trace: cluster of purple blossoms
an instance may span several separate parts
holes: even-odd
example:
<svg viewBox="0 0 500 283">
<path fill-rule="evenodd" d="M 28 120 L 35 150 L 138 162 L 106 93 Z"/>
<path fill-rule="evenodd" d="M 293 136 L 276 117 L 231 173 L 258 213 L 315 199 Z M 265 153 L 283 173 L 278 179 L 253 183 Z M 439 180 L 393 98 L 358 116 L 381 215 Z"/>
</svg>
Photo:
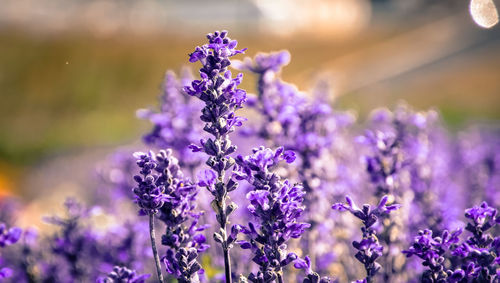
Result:
<svg viewBox="0 0 500 283">
<path fill-rule="evenodd" d="M 376 208 L 372 210 L 369 204 L 364 204 L 361 209 L 357 206 L 349 196 L 346 196 L 346 203 L 337 203 L 332 206 L 333 210 L 348 211 L 357 218 L 361 220 L 364 226 L 361 228 L 362 234 L 362 241 L 354 241 L 352 244 L 357 251 L 355 258 L 363 264 L 366 272 L 366 277 L 362 282 L 374 282 L 376 273 L 381 269 L 381 265 L 375 261 L 383 255 L 383 246 L 379 244 L 376 232 L 372 227 L 379 219 L 381 217 L 399 209 L 400 205 L 398 204 L 393 204 L 387 205 L 388 200 L 388 196 L 383 196 Z"/>
<path fill-rule="evenodd" d="M 172 150 L 161 150 L 157 155 L 152 152 L 146 153 L 139 152 L 135 154 L 140 172 L 142 176 L 136 175 L 135 179 L 138 184 L 134 189 L 137 204 L 141 207 L 140 214 L 148 214 L 150 218 L 150 232 L 156 264 L 159 265 L 158 257 L 155 245 L 156 240 L 153 225 L 153 215 L 158 214 L 158 218 L 166 225 L 166 230 L 162 237 L 162 244 L 167 247 L 167 252 L 163 259 L 167 272 L 172 275 L 181 282 L 190 282 L 199 281 L 198 273 L 203 271 L 197 260 L 199 253 L 204 251 L 208 248 L 205 237 L 200 232 L 204 230 L 205 226 L 197 226 L 201 214 L 195 211 L 196 207 L 195 202 L 198 191 L 197 186 L 184 177 L 176 158 L 172 156 Z M 163 281 L 160 270 L 157 269 L 159 280 Z"/>
<path fill-rule="evenodd" d="M 290 151 L 285 151 L 282 147 L 274 151 L 267 148 L 262 147 L 253 150 L 253 154 L 245 157 L 239 156 L 236 161 L 239 169 L 234 175 L 237 180 L 246 180 L 251 184 L 253 189 L 246 196 L 250 203 L 248 209 L 258 222 L 257 226 L 251 222 L 246 226 L 236 226 L 250 239 L 237 242 L 242 249 L 250 249 L 254 253 L 253 261 L 260 267 L 257 274 L 252 273 L 248 276 L 248 280 L 255 283 L 273 282 L 274 281 L 283 282 L 282 269 L 292 262 L 297 259 L 297 254 L 286 251 L 288 239 L 299 238 L 310 225 L 299 220 L 305 208 L 302 204 L 304 195 L 303 188 L 299 185 L 293 185 L 287 180 L 282 180 L 277 174 L 272 172 L 271 168 L 276 167 L 281 159 L 291 164 L 295 159 L 295 154 Z"/>
<path fill-rule="evenodd" d="M 370 178 L 371 183 L 375 186 L 375 195 L 379 197 L 388 194 L 394 195 L 398 187 L 399 181 L 398 179 L 400 170 L 404 165 L 403 158 L 400 147 L 400 142 L 395 136 L 388 133 L 367 131 L 365 135 L 359 138 L 358 141 L 369 145 L 372 149 L 373 155 L 369 155 L 365 157 L 366 166 L 366 170 Z"/>
<path fill-rule="evenodd" d="M 136 274 L 136 271 L 132 270 L 129 269 L 125 267 L 116 266 L 112 269 L 114 270 L 105 277 L 97 279 L 97 283 L 145 283 L 146 281 L 150 276 L 149 274 L 139 275 Z"/>
<path fill-rule="evenodd" d="M 22 231 L 21 229 L 17 227 L 13 227 L 9 229 L 7 227 L 4 223 L 0 223 L 0 247 L 4 247 L 9 246 L 15 243 L 20 239 Z"/>
<path fill-rule="evenodd" d="M 339 147 L 346 151 L 345 145 L 340 143 L 342 132 L 352 121 L 350 115 L 334 111 L 322 94 L 312 100 L 308 99 L 305 93 L 299 92 L 294 85 L 284 82 L 280 77 L 281 68 L 288 64 L 290 60 L 290 55 L 287 50 L 268 54 L 257 54 L 253 59 L 247 58 L 242 62 L 237 62 L 236 67 L 241 70 L 249 71 L 257 76 L 257 97 L 249 97 L 247 101 L 249 108 L 255 110 L 263 120 L 255 122 L 242 131 L 243 135 L 256 137 L 262 140 L 271 147 L 282 146 L 297 153 L 298 161 L 292 167 L 296 174 L 296 178 L 302 185 L 306 193 L 304 199 L 306 220 L 310 223 L 314 230 L 320 230 L 324 233 L 330 233 L 335 225 L 332 220 L 328 218 L 330 203 L 330 199 L 335 197 L 338 193 L 327 189 L 334 184 L 338 187 L 340 178 L 347 175 L 339 172 L 344 169 L 332 165 L 332 161 L 342 158 L 335 150 Z M 310 254 L 313 262 L 318 259 L 325 272 L 334 257 L 333 253 L 315 245 L 317 233 L 307 233 L 301 240 L 301 245 L 305 252 Z M 317 213 L 308 213 L 314 203 Z M 323 211 L 318 211 L 320 206 Z M 329 243 L 325 245 L 330 245 L 334 242 Z"/>
<path fill-rule="evenodd" d="M 228 199 L 228 193 L 236 189 L 239 184 L 232 179 L 226 180 L 225 173 L 232 168 L 236 162 L 229 155 L 235 152 L 237 148 L 230 140 L 229 134 L 234 132 L 235 128 L 242 125 L 244 118 L 236 116 L 235 111 L 241 107 L 246 98 L 246 91 L 237 88 L 242 80 L 242 73 L 233 78 L 231 72 L 226 68 L 231 64 L 230 57 L 245 51 L 236 49 L 237 41 L 229 39 L 226 30 L 207 35 L 208 43 L 195 49 L 188 60 L 192 63 L 200 61 L 203 67 L 199 70 L 200 80 L 194 80 L 190 86 L 183 88 L 187 94 L 198 98 L 205 103 L 200 119 L 207 124 L 202 129 L 214 137 L 200 140 L 200 146 L 194 144 L 190 146 L 193 152 L 203 152 L 210 156 L 205 163 L 211 168 L 201 173 L 199 185 L 206 187 L 213 196 L 212 207 L 216 214 L 216 218 L 221 228 L 214 236 L 222 246 L 224 257 L 226 282 L 230 283 L 232 279 L 231 266 L 229 252 L 231 245 L 228 241 L 226 229 L 229 215 L 238 207 L 234 202 L 227 203 Z"/>
<path fill-rule="evenodd" d="M 432 231 L 428 230 L 420 231 L 419 236 L 415 237 L 413 245 L 407 250 L 403 252 L 409 257 L 415 255 L 422 259 L 422 266 L 429 268 L 422 273 L 422 282 L 458 282 L 462 283 L 471 282 L 496 282 L 500 279 L 500 275 L 498 271 L 500 264 L 500 237 L 494 237 L 490 234 L 486 232 L 500 223 L 500 218 L 497 214 L 497 210 L 491 207 L 484 201 L 481 205 L 470 208 L 465 211 L 465 216 L 469 221 L 465 228 L 471 235 L 461 242 L 459 237 L 462 233 L 463 229 L 461 228 L 452 233 L 445 230 L 441 237 L 432 237 Z"/>
<path fill-rule="evenodd" d="M 1 248 L 12 245 L 19 241 L 22 231 L 21 229 L 17 227 L 13 227 L 9 229 L 7 227 L 5 223 L 0 223 L 0 246 Z M 0 267 L 0 280 L 11 277 L 13 273 L 12 269 L 8 267 Z M 3 261 L 0 255 L 0 263 L 3 262 Z"/>
<path fill-rule="evenodd" d="M 137 158 L 137 165 L 140 169 L 140 175 L 134 176 L 134 179 L 137 183 L 136 187 L 132 188 L 135 195 L 135 200 L 140 208 L 139 213 L 141 215 L 149 215 L 158 213 L 158 211 L 163 205 L 166 198 L 164 193 L 166 184 L 165 183 L 169 178 L 163 174 L 165 167 L 159 164 L 164 162 L 156 160 L 156 156 L 152 151 L 147 153 L 138 152 L 133 155 Z M 162 150 L 158 155 L 161 159 L 170 154 Z M 167 162 L 170 162 L 170 159 L 166 158 Z M 171 164 L 167 163 L 167 167 Z"/>
<path fill-rule="evenodd" d="M 457 275 L 445 269 L 444 265 L 445 259 L 445 253 L 449 250 L 450 246 L 459 243 L 459 236 L 462 232 L 461 228 L 451 233 L 447 230 L 444 231 L 441 236 L 433 237 L 433 232 L 427 229 L 419 232 L 419 236 L 415 237 L 414 242 L 408 250 L 402 251 L 409 257 L 414 255 L 423 260 L 422 265 L 428 268 L 422 275 L 422 280 L 425 282 L 446 282 L 447 277 L 455 278 Z"/>
</svg>

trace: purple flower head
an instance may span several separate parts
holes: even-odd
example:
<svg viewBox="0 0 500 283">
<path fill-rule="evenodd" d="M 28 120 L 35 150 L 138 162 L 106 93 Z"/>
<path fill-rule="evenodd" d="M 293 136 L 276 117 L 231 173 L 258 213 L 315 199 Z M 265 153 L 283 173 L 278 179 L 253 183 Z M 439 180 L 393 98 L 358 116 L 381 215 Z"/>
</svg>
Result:
<svg viewBox="0 0 500 283">
<path fill-rule="evenodd" d="M 473 221 L 474 225 L 478 227 L 492 226 L 500 222 L 500 217 L 494 218 L 497 214 L 497 210 L 493 208 L 488 206 L 487 202 L 483 202 L 480 206 L 475 206 L 466 210 L 465 211 L 465 217 Z"/>
<path fill-rule="evenodd" d="M 151 214 L 156 214 L 163 204 L 165 199 L 164 190 L 165 192 L 164 181 L 164 177 L 158 172 L 157 168 L 159 164 L 153 151 L 148 152 L 150 153 L 137 152 L 133 154 L 137 159 L 137 165 L 140 169 L 140 175 L 133 176 L 137 184 L 133 189 L 135 196 L 135 202 L 139 205 L 140 209 L 139 213 L 142 215 Z"/>
<path fill-rule="evenodd" d="M 125 267 L 116 266 L 112 269 L 114 270 L 108 274 L 105 278 L 100 278 L 96 281 L 99 283 L 145 283 L 146 281 L 150 276 L 150 274 L 139 275 L 138 276 L 134 270 L 131 270 Z"/>
<path fill-rule="evenodd" d="M 286 252 L 286 242 L 291 238 L 298 238 L 311 225 L 298 221 L 304 210 L 303 201 L 304 192 L 300 185 L 293 185 L 287 180 L 283 180 L 276 174 L 269 171 L 280 161 L 284 160 L 293 161 L 293 155 L 284 151 L 282 147 L 274 151 L 267 148 L 262 147 L 253 150 L 253 154 L 245 157 L 239 156 L 236 161 L 240 170 L 240 177 L 242 176 L 253 186 L 253 190 L 247 194 L 247 198 L 250 202 L 248 209 L 258 222 L 257 228 L 253 223 L 248 223 L 248 227 L 241 227 L 241 232 L 249 237 L 251 241 L 237 241 L 242 249 L 251 249 L 254 255 L 253 261 L 259 265 L 259 273 L 250 275 L 248 279 L 253 282 L 261 282 L 252 280 L 268 274 L 268 278 L 276 278 L 280 276 L 282 267 L 286 266 L 297 258 L 295 254 Z"/>
<path fill-rule="evenodd" d="M 333 210 L 348 211 L 353 215 L 362 221 L 364 225 L 361 229 L 364 237 L 359 241 L 354 241 L 352 244 L 358 251 L 355 256 L 357 260 L 364 264 L 367 276 L 365 278 L 367 282 L 371 282 L 381 268 L 380 264 L 375 261 L 382 256 L 383 247 L 379 243 L 375 231 L 371 228 L 378 220 L 382 215 L 386 215 L 400 208 L 400 204 L 395 204 L 387 205 L 388 200 L 388 196 L 383 196 L 375 209 L 371 209 L 370 204 L 364 204 L 361 209 L 356 205 L 350 197 L 346 195 L 346 203 L 337 203 L 332 206 Z"/>
<path fill-rule="evenodd" d="M 332 209 L 342 211 L 348 211 L 356 217 L 363 221 L 364 225 L 368 228 L 375 224 L 379 217 L 384 214 L 388 214 L 400 208 L 402 206 L 398 204 L 386 205 L 388 200 L 388 196 L 383 196 L 375 209 L 371 210 L 371 206 L 368 204 L 364 204 L 361 209 L 357 206 L 349 196 L 346 196 L 346 203 L 337 203 L 332 206 Z"/>
<path fill-rule="evenodd" d="M 192 282 L 183 280 L 188 280 L 196 274 L 183 272 L 186 261 L 181 252 L 193 249 L 195 253 L 189 252 L 189 266 L 195 263 L 200 266 L 197 262 L 198 252 L 203 252 L 208 248 L 205 237 L 198 232 L 205 230 L 204 226 L 197 226 L 201 213 L 195 212 L 195 200 L 199 190 L 190 180 L 185 178 L 179 166 L 176 158 L 172 156 L 172 150 L 161 150 L 157 155 L 152 152 L 146 153 L 136 153 L 137 162 L 142 176 L 134 176 L 135 181 L 139 184 L 133 189 L 142 212 L 152 215 L 159 212 L 159 219 L 166 224 L 165 233 L 162 237 L 162 244 L 168 247 L 167 253 L 163 260 L 169 273 L 173 274 L 180 282 Z M 175 268 L 180 267 L 180 271 Z"/>
<path fill-rule="evenodd" d="M 468 223 L 465 229 L 473 234 L 461 243 L 458 237 L 462 232 L 462 228 L 450 233 L 446 230 L 443 232 L 441 237 L 432 237 L 432 231 L 428 230 L 420 231 L 413 244 L 408 250 L 402 252 L 409 257 L 415 255 L 423 260 L 422 265 L 428 268 L 423 274 L 423 279 L 428 280 L 436 279 L 443 280 L 448 280 L 443 282 L 495 282 L 498 275 L 495 273 L 499 251 L 500 241 L 498 237 L 494 239 L 491 235 L 484 232 L 496 224 L 493 219 L 496 215 L 496 210 L 489 207 L 485 202 L 478 206 L 466 210 L 466 218 L 472 220 L 472 223 Z M 461 268 L 454 270 L 445 270 L 446 253 L 449 251 L 453 257 L 449 260 L 453 262 L 462 262 Z"/>
<path fill-rule="evenodd" d="M 198 274 L 203 274 L 203 270 L 197 260 L 198 254 L 197 250 L 194 248 L 181 248 L 175 252 L 175 251 L 171 249 L 168 250 L 166 255 L 163 259 L 165 265 L 167 269 L 167 272 L 175 276 L 179 283 L 199 282 Z"/>
<path fill-rule="evenodd" d="M 207 35 L 209 43 L 197 48 L 190 55 L 189 61 L 192 63 L 199 61 L 204 65 L 200 70 L 200 74 L 201 80 L 195 80 L 190 87 L 185 87 L 184 91 L 190 95 L 195 96 L 206 102 L 213 100 L 217 103 L 226 103 L 232 108 L 240 108 L 245 99 L 245 95 L 244 91 L 236 88 L 241 82 L 242 74 L 239 74 L 235 79 L 231 79 L 231 72 L 226 69 L 231 63 L 229 58 L 237 54 L 243 53 L 246 49 L 238 50 L 236 48 L 237 42 L 226 36 L 228 32 L 224 31 Z M 205 118 L 210 119 L 207 112 L 209 109 L 205 107 L 204 112 Z M 213 91 L 217 92 L 216 96 Z"/>
<path fill-rule="evenodd" d="M 228 193 L 236 189 L 239 184 L 232 178 L 226 180 L 225 175 L 234 166 L 235 160 L 230 156 L 237 148 L 228 137 L 236 128 L 241 126 L 246 119 L 235 115 L 235 111 L 241 108 L 246 99 L 246 92 L 238 87 L 242 81 L 243 75 L 239 74 L 233 78 L 227 67 L 231 65 L 230 57 L 243 52 L 247 49 L 238 50 L 236 41 L 229 38 L 226 31 L 218 32 L 207 35 L 208 43 L 200 47 L 196 47 L 195 51 L 190 54 L 189 61 L 193 63 L 199 61 L 202 65 L 199 71 L 200 79 L 192 81 L 191 86 L 184 87 L 184 91 L 189 95 L 199 98 L 204 104 L 200 118 L 205 125 L 202 129 L 213 137 L 206 139 L 200 139 L 200 145 L 191 145 L 192 152 L 204 152 L 209 156 L 206 163 L 212 171 L 204 171 L 199 178 L 200 184 L 205 186 L 214 198 L 211 205 L 216 214 L 216 218 L 222 229 L 214 234 L 214 239 L 221 244 L 224 253 L 225 273 L 226 281 L 231 282 L 231 267 L 229 261 L 229 250 L 232 246 L 232 242 L 228 242 L 226 229 L 229 215 L 236 210 L 237 204 L 227 201 Z M 212 173 L 217 174 L 215 179 Z"/>
<path fill-rule="evenodd" d="M 274 72 L 279 72 L 283 66 L 286 66 L 290 61 L 290 53 L 286 50 L 270 53 L 259 53 L 255 56 L 253 60 L 249 58 L 245 58 L 243 62 L 239 61 L 232 62 L 237 69 L 242 71 L 247 70 L 259 74 L 264 74 L 269 71 Z"/>
<path fill-rule="evenodd" d="M 241 155 L 237 157 L 236 162 L 240 167 L 239 176 L 244 177 L 250 178 L 252 174 L 247 174 L 251 171 L 255 171 L 262 172 L 263 174 L 267 173 L 270 169 L 274 168 L 280 161 L 284 160 L 288 163 L 292 163 L 295 159 L 295 153 L 289 150 L 285 151 L 283 147 L 279 147 L 274 151 L 261 145 L 261 147 L 252 149 L 253 154 L 245 157 L 241 156 Z"/>
<path fill-rule="evenodd" d="M 12 269 L 7 267 L 5 267 L 0 269 L 0 279 L 4 279 L 12 277 L 13 273 L 14 273 Z"/>
<path fill-rule="evenodd" d="M 173 157 L 171 150 L 160 150 L 157 155 L 152 152 L 147 153 L 136 153 L 137 162 L 142 176 L 136 176 L 135 179 L 138 184 L 134 189 L 137 202 L 145 213 L 158 213 L 158 219 L 167 226 L 161 240 L 162 244 L 167 247 L 167 253 L 163 259 L 168 272 L 174 275 L 178 280 L 188 278 L 182 268 L 185 263 L 185 258 L 181 257 L 182 251 L 194 249 L 195 253 L 190 252 L 189 261 L 191 266 L 194 262 L 199 265 L 196 260 L 199 252 L 203 252 L 208 248 L 205 237 L 201 233 L 207 226 L 197 226 L 202 213 L 196 212 L 196 199 L 198 192 L 198 187 L 185 177 L 180 168 L 177 159 Z M 180 271 L 175 269 L 180 267 Z"/>
<path fill-rule="evenodd" d="M 424 260 L 426 266 L 428 266 L 432 269 L 436 269 L 441 270 L 441 265 L 445 259 L 441 257 L 450 247 L 452 244 L 456 244 L 460 241 L 458 237 L 462 232 L 461 228 L 450 234 L 446 229 L 443 233 L 441 237 L 432 237 L 432 230 L 427 230 L 419 231 L 419 235 L 414 238 L 414 242 L 412 246 L 407 250 L 402 252 L 408 257 L 415 255 Z"/>
<path fill-rule="evenodd" d="M 393 134 L 379 131 L 375 132 L 367 131 L 364 136 L 358 137 L 357 141 L 370 147 L 373 153 L 373 155 L 365 157 L 366 165 L 366 170 L 370 177 L 370 181 L 376 186 L 377 194 L 378 196 L 394 192 L 398 185 L 398 174 L 405 164 L 400 147 L 400 140 Z"/>
<path fill-rule="evenodd" d="M 0 223 L 0 247 L 5 247 L 13 244 L 17 242 L 21 237 L 22 231 L 21 229 L 17 227 L 13 227 L 9 229 L 7 227 L 5 223 Z"/>
</svg>

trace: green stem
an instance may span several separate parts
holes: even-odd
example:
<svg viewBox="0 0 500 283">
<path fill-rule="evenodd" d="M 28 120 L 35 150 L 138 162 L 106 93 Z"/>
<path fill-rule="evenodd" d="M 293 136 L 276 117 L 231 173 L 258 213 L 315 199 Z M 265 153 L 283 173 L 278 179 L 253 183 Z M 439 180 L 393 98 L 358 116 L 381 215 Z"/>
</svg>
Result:
<svg viewBox="0 0 500 283">
<path fill-rule="evenodd" d="M 153 214 L 149 214 L 149 220 L 150 236 L 152 249 L 156 267 L 157 273 L 158 278 L 159 282 L 163 283 L 164 282 L 163 275 L 162 276 L 160 261 L 158 253 L 156 246 L 156 240 L 154 226 L 154 216 Z"/>
</svg>

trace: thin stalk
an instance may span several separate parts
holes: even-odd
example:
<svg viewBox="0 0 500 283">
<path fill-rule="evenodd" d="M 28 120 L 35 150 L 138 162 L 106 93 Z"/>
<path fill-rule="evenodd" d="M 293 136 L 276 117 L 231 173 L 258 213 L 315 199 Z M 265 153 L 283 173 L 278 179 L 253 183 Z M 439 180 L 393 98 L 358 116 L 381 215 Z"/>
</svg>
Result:
<svg viewBox="0 0 500 283">
<path fill-rule="evenodd" d="M 283 283 L 284 282 L 282 277 L 281 273 L 279 273 L 277 274 L 278 278 L 278 283 Z"/>
<path fill-rule="evenodd" d="M 224 231 L 224 235 L 227 235 L 227 231 L 226 226 L 228 222 L 226 212 L 226 205 L 227 191 L 222 195 L 215 198 L 218 200 L 218 213 L 220 216 L 221 221 L 220 226 Z M 231 264 L 229 253 L 229 247 L 227 243 L 227 236 L 224 236 L 222 245 L 224 257 L 225 275 L 225 283 L 232 283 L 232 279 Z M 224 170 L 218 170 L 217 172 L 218 176 L 217 180 L 219 184 L 222 184 L 222 186 L 225 186 L 224 182 L 225 172 Z M 216 135 L 216 139 L 222 140 L 222 137 Z M 217 155 L 218 159 L 223 159 L 225 156 L 218 156 Z"/>
<path fill-rule="evenodd" d="M 224 253 L 224 257 L 225 271 L 226 283 L 231 283 L 232 281 L 231 268 L 231 264 L 229 255 L 229 251 L 228 247 L 223 249 Z"/>
<path fill-rule="evenodd" d="M 229 248 L 227 242 L 227 237 L 225 237 L 223 242 L 222 245 L 224 257 L 225 273 L 226 283 L 232 283 L 232 279 L 231 264 L 229 253 Z M 221 214 L 221 218 L 223 221 L 223 223 L 221 223 L 221 227 L 224 231 L 224 235 L 227 235 L 226 229 L 227 221 L 227 215 L 225 215 L 226 206 L 225 203 L 225 199 L 223 199 L 222 203 L 222 207 L 219 207 L 219 213 Z"/>
<path fill-rule="evenodd" d="M 156 246 L 156 240 L 154 226 L 154 216 L 153 214 L 149 214 L 149 220 L 150 236 L 152 249 L 156 267 L 157 273 L 158 278 L 159 282 L 163 283 L 164 282 L 163 275 L 162 276 L 160 261 L 158 253 Z"/>
</svg>

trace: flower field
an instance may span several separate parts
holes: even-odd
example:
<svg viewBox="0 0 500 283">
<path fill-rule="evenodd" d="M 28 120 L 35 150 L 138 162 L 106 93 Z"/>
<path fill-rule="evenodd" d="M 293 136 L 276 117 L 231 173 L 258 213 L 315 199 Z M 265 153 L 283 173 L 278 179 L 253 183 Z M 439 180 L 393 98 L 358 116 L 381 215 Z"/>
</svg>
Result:
<svg viewBox="0 0 500 283">
<path fill-rule="evenodd" d="M 282 78 L 282 70 L 292 61 L 289 51 L 259 53 L 253 58 L 245 57 L 246 48 L 228 36 L 227 31 L 216 31 L 187 53 L 186 66 L 179 74 L 167 71 L 157 107 L 137 110 L 137 117 L 151 125 L 136 149 L 119 149 L 112 156 L 103 157 L 93 187 L 88 189 L 86 201 L 69 197 L 64 204 L 65 214 L 43 218 L 53 229 L 41 231 L 28 227 L 18 228 L 13 216 L 23 211 L 4 198 L 0 203 L 0 279 L 9 282 L 228 282 L 500 282 L 500 133 L 498 128 L 474 125 L 452 132 L 435 109 L 420 111 L 403 102 L 391 109 L 375 109 L 365 120 L 331 106 L 327 89 L 319 87 L 307 92 Z M 256 91 L 247 91 L 242 86 L 252 84 Z"/>
</svg>

